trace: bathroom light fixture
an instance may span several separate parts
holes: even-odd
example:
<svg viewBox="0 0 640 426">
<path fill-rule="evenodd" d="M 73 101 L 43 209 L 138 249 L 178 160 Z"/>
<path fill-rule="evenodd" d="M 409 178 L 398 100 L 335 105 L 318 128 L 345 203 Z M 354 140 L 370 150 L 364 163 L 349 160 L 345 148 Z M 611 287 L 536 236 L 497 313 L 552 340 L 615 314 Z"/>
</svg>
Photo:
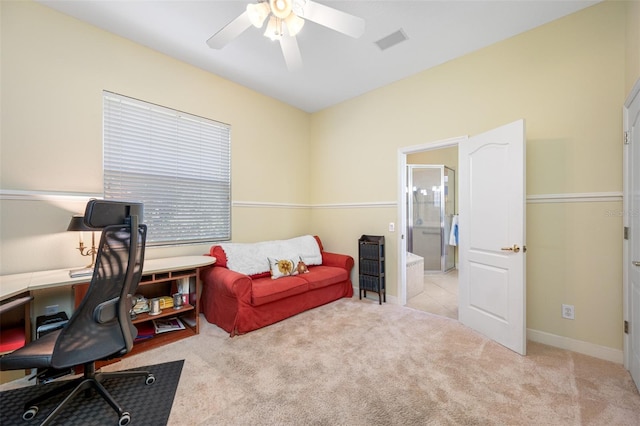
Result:
<svg viewBox="0 0 640 426">
<path fill-rule="evenodd" d="M 247 12 L 251 24 L 257 28 L 261 28 L 268 17 L 269 19 L 264 35 L 272 40 L 279 40 L 283 34 L 283 27 L 286 27 L 289 36 L 294 36 L 298 34 L 304 25 L 305 20 L 295 13 L 293 9 L 301 10 L 300 5 L 305 2 L 301 0 L 262 0 L 257 3 L 247 5 Z"/>
</svg>

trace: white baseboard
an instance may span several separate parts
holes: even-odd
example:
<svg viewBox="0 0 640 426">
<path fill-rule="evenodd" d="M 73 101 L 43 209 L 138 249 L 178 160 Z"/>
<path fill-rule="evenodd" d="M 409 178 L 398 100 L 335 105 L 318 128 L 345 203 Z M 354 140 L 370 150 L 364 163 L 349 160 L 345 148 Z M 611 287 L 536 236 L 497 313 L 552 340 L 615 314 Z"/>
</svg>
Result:
<svg viewBox="0 0 640 426">
<path fill-rule="evenodd" d="M 618 349 L 603 346 L 545 332 L 532 329 L 527 329 L 527 338 L 532 341 L 576 352 L 597 358 L 621 364 L 623 364 L 623 351 Z"/>
<path fill-rule="evenodd" d="M 398 305 L 400 305 L 399 300 L 397 297 L 392 295 L 386 294 L 385 297 L 386 303 Z M 367 295 L 367 300 L 376 301 L 376 302 L 379 300 L 378 293 L 370 291 Z M 354 286 L 353 289 L 353 298 L 359 298 L 359 288 Z"/>
</svg>

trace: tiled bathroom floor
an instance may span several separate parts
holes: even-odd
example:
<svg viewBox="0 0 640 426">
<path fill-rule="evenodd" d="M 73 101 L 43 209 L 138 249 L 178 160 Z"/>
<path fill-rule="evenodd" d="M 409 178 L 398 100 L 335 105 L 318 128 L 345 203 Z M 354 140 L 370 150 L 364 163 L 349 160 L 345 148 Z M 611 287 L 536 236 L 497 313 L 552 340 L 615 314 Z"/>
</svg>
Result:
<svg viewBox="0 0 640 426">
<path fill-rule="evenodd" d="M 446 273 L 427 273 L 424 277 L 424 291 L 408 300 L 406 306 L 438 315 L 456 319 L 458 319 L 458 271 L 455 269 Z"/>
</svg>

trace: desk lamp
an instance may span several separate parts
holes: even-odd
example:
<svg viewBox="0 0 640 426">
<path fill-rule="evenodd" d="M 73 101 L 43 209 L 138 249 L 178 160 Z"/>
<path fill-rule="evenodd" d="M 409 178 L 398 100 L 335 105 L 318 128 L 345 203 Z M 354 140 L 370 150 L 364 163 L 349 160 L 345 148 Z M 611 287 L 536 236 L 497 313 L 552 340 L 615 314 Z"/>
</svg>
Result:
<svg viewBox="0 0 640 426">
<path fill-rule="evenodd" d="M 97 249 L 95 243 L 95 232 L 98 228 L 92 228 L 84 224 L 84 215 L 74 215 L 71 220 L 68 226 L 67 231 L 79 231 L 79 246 L 77 247 L 80 252 L 82 256 L 92 256 L 92 262 L 84 268 L 93 268 L 95 265 L 95 258 L 97 253 Z M 85 247 L 83 242 L 82 231 L 92 231 L 91 248 Z"/>
</svg>

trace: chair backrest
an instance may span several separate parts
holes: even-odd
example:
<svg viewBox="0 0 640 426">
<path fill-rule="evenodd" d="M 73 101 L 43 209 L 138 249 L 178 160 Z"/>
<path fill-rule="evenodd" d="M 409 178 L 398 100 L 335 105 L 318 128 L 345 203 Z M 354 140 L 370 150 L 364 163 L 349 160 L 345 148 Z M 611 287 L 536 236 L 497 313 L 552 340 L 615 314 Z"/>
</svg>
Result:
<svg viewBox="0 0 640 426">
<path fill-rule="evenodd" d="M 92 200 L 87 206 L 84 220 L 87 225 L 93 227 L 103 227 L 93 275 L 87 293 L 58 337 L 52 356 L 52 366 L 56 368 L 65 368 L 110 357 L 123 355 L 131 350 L 137 331 L 131 322 L 130 313 L 131 304 L 130 297 L 135 291 L 140 280 L 143 267 L 147 228 L 138 222 L 143 218 L 131 213 L 142 213 L 141 204 L 126 203 Z"/>
</svg>

